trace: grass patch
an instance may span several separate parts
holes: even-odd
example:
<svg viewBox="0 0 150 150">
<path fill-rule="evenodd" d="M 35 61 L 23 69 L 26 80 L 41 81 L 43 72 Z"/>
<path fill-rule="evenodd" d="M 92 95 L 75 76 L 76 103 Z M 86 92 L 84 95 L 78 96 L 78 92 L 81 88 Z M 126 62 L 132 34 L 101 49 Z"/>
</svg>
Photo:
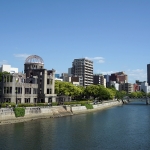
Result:
<svg viewBox="0 0 150 150">
<path fill-rule="evenodd" d="M 92 104 L 88 104 L 86 103 L 81 105 L 84 106 L 88 109 L 93 109 L 93 105 Z"/>
</svg>

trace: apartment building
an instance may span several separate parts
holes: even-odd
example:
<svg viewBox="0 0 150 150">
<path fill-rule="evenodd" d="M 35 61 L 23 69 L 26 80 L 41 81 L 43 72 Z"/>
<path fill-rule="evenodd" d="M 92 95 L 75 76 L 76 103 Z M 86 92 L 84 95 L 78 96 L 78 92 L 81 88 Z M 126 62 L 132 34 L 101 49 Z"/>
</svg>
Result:
<svg viewBox="0 0 150 150">
<path fill-rule="evenodd" d="M 102 74 L 94 74 L 93 77 L 93 84 L 98 85 L 98 84 L 102 85 L 106 87 L 106 80 Z"/>
<path fill-rule="evenodd" d="M 74 61 L 72 63 L 72 67 L 71 72 L 72 76 L 75 76 L 82 77 L 82 80 L 80 82 L 82 86 L 87 86 L 91 84 L 93 84 L 93 61 L 90 60 L 85 58 L 80 58 L 82 59 L 74 59 Z"/>
<path fill-rule="evenodd" d="M 125 91 L 130 94 L 130 93 L 134 91 L 133 84 L 129 83 L 121 83 L 119 86 L 119 90 L 122 91 L 122 90 Z"/>
</svg>

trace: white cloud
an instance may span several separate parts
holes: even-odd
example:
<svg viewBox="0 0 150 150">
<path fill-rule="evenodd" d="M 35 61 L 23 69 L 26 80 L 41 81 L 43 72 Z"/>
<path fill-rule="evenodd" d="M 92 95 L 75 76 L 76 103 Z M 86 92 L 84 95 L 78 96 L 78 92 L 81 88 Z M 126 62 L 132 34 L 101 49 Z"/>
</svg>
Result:
<svg viewBox="0 0 150 150">
<path fill-rule="evenodd" d="M 128 74 L 128 78 L 130 82 L 135 82 L 135 80 L 146 81 L 147 79 L 147 74 L 145 70 L 141 69 L 137 69 L 133 70 L 129 69 L 126 71 L 126 74 Z"/>
<path fill-rule="evenodd" d="M 25 60 L 28 56 L 31 56 L 28 54 L 14 54 L 15 57 L 20 58 Z"/>
<path fill-rule="evenodd" d="M 92 57 L 94 58 L 85 57 L 85 58 L 90 60 L 97 61 L 99 63 L 104 63 L 105 61 L 106 60 L 102 57 Z"/>
<path fill-rule="evenodd" d="M 7 60 L 2 60 L 1 62 L 0 60 L 0 65 L 6 64 L 4 65 L 8 64 Z"/>
</svg>

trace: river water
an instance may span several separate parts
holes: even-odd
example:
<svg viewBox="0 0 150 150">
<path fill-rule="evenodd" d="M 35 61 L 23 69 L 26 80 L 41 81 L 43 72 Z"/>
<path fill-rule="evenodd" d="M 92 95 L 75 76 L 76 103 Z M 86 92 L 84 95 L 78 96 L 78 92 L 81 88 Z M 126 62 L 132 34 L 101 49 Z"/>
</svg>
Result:
<svg viewBox="0 0 150 150">
<path fill-rule="evenodd" d="M 5 125 L 0 126 L 0 149 L 5 150 L 5 149 L 20 150 L 75 150 L 137 150 L 150 150 L 150 105 L 145 105 L 145 102 L 133 102 L 126 105 L 111 108 L 95 112 L 59 118 L 34 120 L 35 121 Z"/>
</svg>

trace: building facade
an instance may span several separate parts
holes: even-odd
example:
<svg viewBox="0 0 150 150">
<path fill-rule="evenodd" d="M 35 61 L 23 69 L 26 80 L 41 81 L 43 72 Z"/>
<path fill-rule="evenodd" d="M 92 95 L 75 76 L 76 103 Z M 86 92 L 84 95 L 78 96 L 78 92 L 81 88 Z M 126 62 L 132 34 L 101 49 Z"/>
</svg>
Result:
<svg viewBox="0 0 150 150">
<path fill-rule="evenodd" d="M 17 73 L 4 75 L 0 84 L 0 98 L 1 102 L 5 102 L 24 103 L 40 103 L 51 102 L 55 102 L 56 98 L 55 89 L 55 71 L 54 69 L 50 70 L 45 69 L 44 67 L 44 63 L 41 57 L 40 57 L 36 55 L 30 55 L 26 60 L 24 66 L 24 74 L 22 73 Z"/>
<path fill-rule="evenodd" d="M 150 84 L 150 64 L 147 64 L 147 82 L 149 86 Z"/>
<path fill-rule="evenodd" d="M 106 80 L 102 74 L 94 74 L 93 77 L 93 84 L 98 85 L 99 84 L 104 86 L 105 88 L 106 86 Z"/>
<path fill-rule="evenodd" d="M 82 86 L 87 86 L 91 84 L 93 84 L 93 61 L 90 60 L 85 58 L 80 58 L 82 59 L 74 59 L 74 61 L 72 63 L 72 67 L 71 72 L 72 76 L 75 76 L 82 77 L 83 80 L 81 81 L 80 82 Z"/>
<path fill-rule="evenodd" d="M 144 91 L 146 93 L 150 93 L 150 87 L 146 81 L 145 81 L 141 83 L 141 91 Z"/>
<path fill-rule="evenodd" d="M 119 90 L 121 91 L 125 91 L 129 94 L 134 91 L 133 84 L 129 83 L 121 83 L 119 86 Z"/>
<path fill-rule="evenodd" d="M 128 83 L 128 76 L 123 72 L 118 72 L 111 74 L 110 79 L 110 81 L 117 81 L 115 82 L 120 84 L 123 83 Z"/>
<path fill-rule="evenodd" d="M 106 74 L 108 75 L 104 75 L 104 77 L 106 80 L 106 87 L 109 87 L 110 85 L 110 75 Z"/>
<path fill-rule="evenodd" d="M 14 73 L 18 73 L 18 68 L 14 68 L 10 66 L 12 65 L 1 65 L 0 70 L 0 72 L 5 72 Z"/>
</svg>

